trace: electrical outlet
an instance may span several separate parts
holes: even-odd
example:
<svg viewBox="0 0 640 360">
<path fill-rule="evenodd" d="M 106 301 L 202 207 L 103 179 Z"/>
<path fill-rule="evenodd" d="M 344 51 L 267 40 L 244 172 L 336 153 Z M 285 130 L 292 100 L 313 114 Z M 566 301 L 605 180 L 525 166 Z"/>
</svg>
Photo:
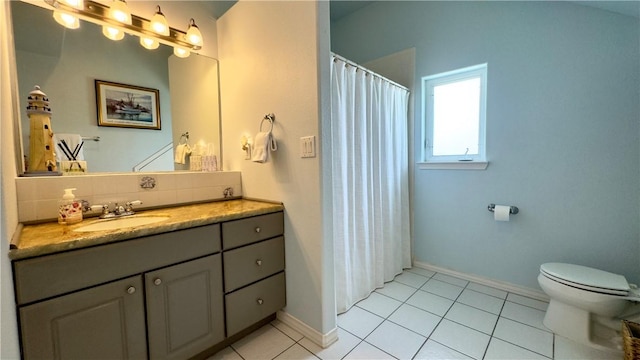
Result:
<svg viewBox="0 0 640 360">
<path fill-rule="evenodd" d="M 300 140 L 300 154 L 301 158 L 309 158 L 316 157 L 315 142 L 315 136 L 307 136 L 305 137 L 301 137 Z"/>
</svg>

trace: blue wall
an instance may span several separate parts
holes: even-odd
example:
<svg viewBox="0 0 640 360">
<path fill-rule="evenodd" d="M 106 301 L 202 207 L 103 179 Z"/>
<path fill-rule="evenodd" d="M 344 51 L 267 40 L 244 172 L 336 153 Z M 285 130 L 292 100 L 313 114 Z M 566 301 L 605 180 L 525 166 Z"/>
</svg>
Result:
<svg viewBox="0 0 640 360">
<path fill-rule="evenodd" d="M 490 164 L 486 171 L 458 170 L 416 170 L 414 194 L 414 252 L 415 260 L 537 289 L 536 277 L 540 263 L 554 261 L 571 262 L 623 274 L 632 282 L 640 282 L 640 105 L 639 19 L 565 2 L 394 2 L 374 3 L 331 25 L 332 51 L 361 63 L 412 47 L 416 48 L 415 114 L 421 114 L 419 81 L 422 76 L 488 62 L 487 153 Z M 522 211 L 508 222 L 495 222 L 486 208 L 489 203 L 517 205 Z M 421 158 L 421 120 L 416 117 L 414 133 L 416 160 Z"/>
</svg>

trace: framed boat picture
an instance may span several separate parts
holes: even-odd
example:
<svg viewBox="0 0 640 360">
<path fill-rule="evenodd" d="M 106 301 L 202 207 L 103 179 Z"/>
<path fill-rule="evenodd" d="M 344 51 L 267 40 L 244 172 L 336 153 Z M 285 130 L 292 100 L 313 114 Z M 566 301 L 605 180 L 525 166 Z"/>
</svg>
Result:
<svg viewBox="0 0 640 360">
<path fill-rule="evenodd" d="M 132 85 L 122 84 L 95 79 L 95 83 L 98 124 L 100 126 L 136 128 L 161 130 L 161 123 L 159 107 L 159 90 Z"/>
</svg>

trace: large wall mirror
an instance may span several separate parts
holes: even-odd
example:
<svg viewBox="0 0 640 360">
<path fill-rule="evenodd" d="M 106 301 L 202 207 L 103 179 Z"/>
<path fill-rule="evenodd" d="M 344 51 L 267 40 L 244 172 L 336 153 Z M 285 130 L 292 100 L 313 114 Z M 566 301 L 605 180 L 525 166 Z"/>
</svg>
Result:
<svg viewBox="0 0 640 360">
<path fill-rule="evenodd" d="M 12 1 L 11 6 L 18 76 L 23 151 L 28 151 L 29 137 L 29 119 L 26 113 L 26 98 L 35 85 L 39 85 L 49 98 L 52 110 L 51 125 L 54 132 L 77 134 L 87 138 L 82 149 L 90 173 L 103 172 L 159 171 L 188 170 L 190 165 L 175 163 L 173 148 L 182 141 L 181 135 L 188 132 L 190 146 L 217 156 L 220 163 L 221 152 L 218 61 L 195 53 L 184 59 L 174 57 L 172 47 L 162 45 L 153 51 L 141 47 L 137 37 L 127 35 L 123 40 L 113 41 L 103 37 L 100 26 L 83 21 L 79 29 L 69 30 L 56 23 L 51 10 L 20 1 Z M 150 129 L 98 126 L 96 100 L 95 80 L 154 89 L 158 90 L 161 126 L 159 130 Z M 99 141 L 91 140 L 99 137 Z"/>
</svg>

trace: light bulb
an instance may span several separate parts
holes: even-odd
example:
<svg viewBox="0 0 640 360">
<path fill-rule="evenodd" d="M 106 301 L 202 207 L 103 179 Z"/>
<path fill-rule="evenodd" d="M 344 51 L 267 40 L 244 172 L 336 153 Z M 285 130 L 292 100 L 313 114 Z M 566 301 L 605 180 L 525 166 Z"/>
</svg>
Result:
<svg viewBox="0 0 640 360">
<path fill-rule="evenodd" d="M 71 29 L 75 29 L 79 28 L 80 24 L 78 18 L 72 15 L 58 11 L 54 11 L 53 16 L 56 21 L 57 22 L 67 28 Z"/>
<path fill-rule="evenodd" d="M 84 9 L 84 5 L 82 0 L 61 0 L 68 5 L 73 7 L 77 9 Z"/>
<path fill-rule="evenodd" d="M 160 6 L 157 6 L 157 10 L 155 14 L 151 20 L 151 29 L 155 32 L 161 35 L 168 36 L 170 35 L 169 25 L 165 17 L 161 11 Z"/>
<path fill-rule="evenodd" d="M 188 50 L 181 47 L 174 47 L 174 55 L 180 58 L 185 58 L 189 56 L 190 54 L 190 52 Z"/>
<path fill-rule="evenodd" d="M 124 38 L 124 32 L 116 28 L 109 26 L 103 26 L 103 30 L 102 32 L 104 36 L 112 40 L 118 41 Z"/>
<path fill-rule="evenodd" d="M 123 0 L 114 0 L 110 8 L 109 13 L 109 17 L 119 22 L 130 25 L 132 22 L 131 13 L 125 1 Z"/>
<path fill-rule="evenodd" d="M 140 44 L 145 48 L 150 50 L 157 49 L 159 46 L 159 42 L 156 40 L 151 38 L 145 37 L 141 37 L 140 40 Z"/>
<path fill-rule="evenodd" d="M 193 45 L 197 46 L 201 46 L 203 45 L 203 41 L 201 33 L 199 29 L 195 23 L 194 19 L 190 19 L 189 27 L 187 31 L 186 36 L 187 41 Z"/>
<path fill-rule="evenodd" d="M 70 29 L 75 29 L 79 28 L 80 24 L 78 18 L 70 14 L 62 12 L 58 10 L 54 10 L 53 15 L 54 19 L 60 24 Z M 84 4 L 83 0 L 59 0 L 60 3 L 67 6 L 80 10 L 84 10 Z"/>
</svg>

